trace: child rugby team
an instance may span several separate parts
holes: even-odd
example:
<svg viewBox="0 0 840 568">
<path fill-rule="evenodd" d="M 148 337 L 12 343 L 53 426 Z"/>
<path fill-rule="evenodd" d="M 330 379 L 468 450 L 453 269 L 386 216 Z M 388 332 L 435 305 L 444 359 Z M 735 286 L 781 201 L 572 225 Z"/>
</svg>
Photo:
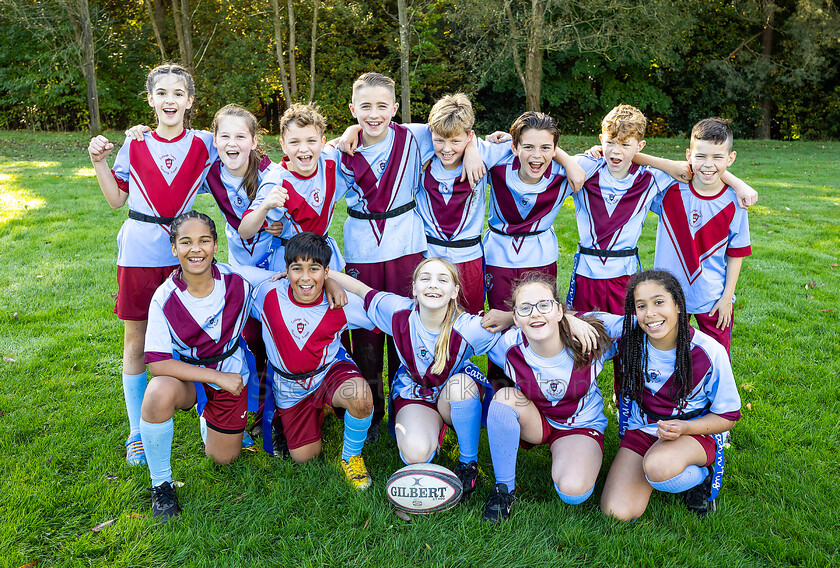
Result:
<svg viewBox="0 0 840 568">
<path fill-rule="evenodd" d="M 653 489 L 680 494 L 688 509 L 702 516 L 715 509 L 725 435 L 740 417 L 740 402 L 729 358 L 735 291 L 743 258 L 751 253 L 746 208 L 757 199 L 755 191 L 726 170 L 735 160 L 732 131 L 725 119 L 709 118 L 694 126 L 685 163 L 644 155 L 646 118 L 634 106 L 618 105 L 603 119 L 599 145 L 575 157 L 558 148 L 558 125 L 545 113 L 525 112 L 505 132 L 478 139 L 471 104 L 464 94 L 446 95 L 433 106 L 426 124 L 396 124 L 395 81 L 378 73 L 365 73 L 353 84 L 350 111 L 358 123 L 333 142 L 325 141 L 326 121 L 313 105 L 293 104 L 279 121 L 284 158 L 274 163 L 260 149 L 256 117 L 241 107 L 229 104 L 216 113 L 210 133 L 188 126 L 195 95 L 192 76 L 177 64 L 163 64 L 147 76 L 147 98 L 157 117 L 156 128 L 132 127 L 110 170 L 106 159 L 114 145 L 103 136 L 93 137 L 88 149 L 101 190 L 112 208 L 130 206 L 118 238 L 116 315 L 124 321 L 123 386 L 130 430 L 126 445 L 127 463 L 149 467 L 153 514 L 164 522 L 181 512 L 172 479 L 171 456 L 174 411 L 198 408 L 206 454 L 220 464 L 231 463 L 249 443 L 247 412 L 257 411 L 252 433 L 261 432 L 266 450 L 302 463 L 320 454 L 324 418 L 331 411 L 343 421 L 342 469 L 352 487 L 364 490 L 372 483 L 362 456 L 365 444 L 378 441 L 384 416 L 405 464 L 432 462 L 448 426 L 457 435 L 459 458 L 454 470 L 468 499 L 477 487 L 480 428 L 486 423 L 494 479 L 482 516 L 491 523 L 508 519 L 516 499 L 517 451 L 546 443 L 551 455 L 551 480 L 561 501 L 574 506 L 590 498 L 602 466 L 606 418 L 598 377 L 605 361 L 612 358 L 621 445 L 608 471 L 600 502 L 604 514 L 630 522 L 643 515 Z M 579 236 L 567 299 L 561 301 L 557 284 L 558 244 L 553 225 L 568 197 L 573 201 Z M 215 262 L 219 238 L 212 218 L 191 208 L 199 192 L 211 193 L 224 215 L 229 264 Z M 654 270 L 640 272 L 637 243 L 649 211 L 659 215 Z M 345 199 L 344 251 L 328 233 L 336 205 Z M 470 359 L 485 353 L 489 359 L 486 379 Z"/>
</svg>

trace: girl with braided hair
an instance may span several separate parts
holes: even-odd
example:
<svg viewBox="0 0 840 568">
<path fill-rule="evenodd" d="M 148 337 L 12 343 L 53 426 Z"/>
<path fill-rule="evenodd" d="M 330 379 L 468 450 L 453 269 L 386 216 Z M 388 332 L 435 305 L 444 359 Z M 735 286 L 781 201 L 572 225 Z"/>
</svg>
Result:
<svg viewBox="0 0 840 568">
<path fill-rule="evenodd" d="M 619 341 L 616 369 L 616 395 L 626 427 L 618 452 L 610 468 L 601 499 L 602 510 L 608 515 L 627 521 L 635 520 L 644 513 L 653 490 L 683 494 L 683 501 L 689 509 L 701 516 L 716 509 L 712 494 L 713 466 L 717 445 L 713 435 L 728 431 L 740 417 L 740 399 L 726 350 L 711 337 L 689 326 L 684 294 L 676 278 L 667 271 L 650 270 L 637 274 L 628 285 L 622 337 Z"/>
</svg>

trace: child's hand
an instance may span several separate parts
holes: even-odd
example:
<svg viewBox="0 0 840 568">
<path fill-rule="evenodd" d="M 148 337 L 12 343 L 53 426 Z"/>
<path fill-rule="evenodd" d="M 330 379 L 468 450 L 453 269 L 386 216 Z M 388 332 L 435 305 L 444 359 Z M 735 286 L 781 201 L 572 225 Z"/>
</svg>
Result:
<svg viewBox="0 0 840 568">
<path fill-rule="evenodd" d="M 359 135 L 361 131 L 361 126 L 357 125 L 352 125 L 345 130 L 345 131 L 339 139 L 336 145 L 338 150 L 353 157 L 356 148 L 358 147 Z"/>
<path fill-rule="evenodd" d="M 505 330 L 513 325 L 513 313 L 497 309 L 492 309 L 482 316 L 481 323 L 482 327 L 487 330 L 496 333 Z"/>
<path fill-rule="evenodd" d="M 264 210 L 268 210 L 283 207 L 288 197 L 288 191 L 281 185 L 276 185 L 269 193 L 264 200 L 261 206 Z"/>
<path fill-rule="evenodd" d="M 688 183 L 692 179 L 694 175 L 689 162 L 685 161 L 678 161 L 676 167 L 675 173 L 679 174 L 672 177 L 684 183 Z"/>
<path fill-rule="evenodd" d="M 339 309 L 344 307 L 348 302 L 346 291 L 338 283 L 328 277 L 324 284 L 324 290 L 331 309 Z"/>
<path fill-rule="evenodd" d="M 144 137 L 144 133 L 152 130 L 149 126 L 141 125 L 136 125 L 125 131 L 125 135 L 131 138 L 136 141 L 143 141 Z"/>
<path fill-rule="evenodd" d="M 662 440 L 676 440 L 685 432 L 686 422 L 682 420 L 661 420 L 657 422 L 658 427 L 657 430 L 657 437 Z"/>
<path fill-rule="evenodd" d="M 271 277 L 269 279 L 270 282 L 275 282 L 281 279 L 287 278 L 287 273 L 286 271 L 282 271 L 277 273 Z"/>
<path fill-rule="evenodd" d="M 598 336 L 593 326 L 586 322 L 567 313 L 563 316 L 566 318 L 572 337 L 580 343 L 584 353 L 589 353 L 593 351 L 598 344 Z"/>
<path fill-rule="evenodd" d="M 486 168 L 478 152 L 475 148 L 468 148 L 464 153 L 462 165 L 462 173 L 460 181 L 466 181 L 470 184 L 471 188 L 475 188 L 476 184 L 483 178 L 486 173 Z"/>
<path fill-rule="evenodd" d="M 114 147 L 114 145 L 108 141 L 108 139 L 102 135 L 99 135 L 92 138 L 89 144 L 88 153 L 93 164 L 100 161 L 107 157 L 107 156 Z"/>
<path fill-rule="evenodd" d="M 499 143 L 508 142 L 512 140 L 512 136 L 507 132 L 500 131 L 496 131 L 491 134 L 486 136 L 485 141 L 493 143 Z"/>
<path fill-rule="evenodd" d="M 242 391 L 244 387 L 243 383 L 243 379 L 241 375 L 237 373 L 222 372 L 218 372 L 215 382 L 220 388 L 234 395 L 238 396 Z"/>
<path fill-rule="evenodd" d="M 268 234 L 272 236 L 279 237 L 282 235 L 283 228 L 284 226 L 282 221 L 275 221 L 268 225 L 265 230 Z"/>
<path fill-rule="evenodd" d="M 750 187 L 743 190 L 737 191 L 737 197 L 742 208 L 746 209 L 757 202 L 758 196 L 757 191 Z"/>
<path fill-rule="evenodd" d="M 599 159 L 603 156 L 602 145 L 596 145 L 585 151 L 585 155 L 595 159 Z"/>
<path fill-rule="evenodd" d="M 715 315 L 716 311 L 718 315 L 718 320 L 715 327 L 722 330 L 729 326 L 731 324 L 732 318 L 733 306 L 731 297 L 728 298 L 724 296 L 719 299 L 713 307 L 709 314 L 710 317 Z"/>
</svg>

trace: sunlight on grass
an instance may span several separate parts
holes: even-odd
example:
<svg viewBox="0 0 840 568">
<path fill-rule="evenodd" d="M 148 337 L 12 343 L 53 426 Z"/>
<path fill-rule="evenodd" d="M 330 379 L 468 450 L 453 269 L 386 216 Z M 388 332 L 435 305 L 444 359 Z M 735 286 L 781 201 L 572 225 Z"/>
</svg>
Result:
<svg viewBox="0 0 840 568">
<path fill-rule="evenodd" d="M 28 210 L 42 208 L 45 204 L 45 200 L 36 196 L 28 190 L 10 189 L 3 187 L 0 190 L 0 225 L 3 225 L 9 221 L 20 216 Z M 0 183 L 6 186 L 17 178 L 16 176 L 5 174 L 0 174 Z"/>
<path fill-rule="evenodd" d="M 5 161 L 0 165 L 0 169 L 21 168 L 21 167 L 30 168 L 43 168 L 56 167 L 61 165 L 60 162 L 52 161 L 34 161 L 12 160 L 10 161 Z"/>
<path fill-rule="evenodd" d="M 95 177 L 95 173 L 93 167 L 82 167 L 75 170 L 73 175 L 81 177 Z"/>
</svg>

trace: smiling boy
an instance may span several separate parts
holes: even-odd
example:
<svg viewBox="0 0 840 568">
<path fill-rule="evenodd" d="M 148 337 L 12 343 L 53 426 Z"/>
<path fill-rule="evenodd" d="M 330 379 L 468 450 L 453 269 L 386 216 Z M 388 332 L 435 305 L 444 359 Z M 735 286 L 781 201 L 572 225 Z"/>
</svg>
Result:
<svg viewBox="0 0 840 568">
<path fill-rule="evenodd" d="M 321 452 L 321 438 L 326 406 L 336 409 L 343 409 L 344 429 L 341 465 L 351 485 L 357 489 L 366 489 L 371 483 L 361 453 L 372 416 L 372 398 L 370 390 L 356 366 L 341 347 L 340 336 L 348 328 L 374 329 L 360 299 L 351 295 L 343 308 L 330 309 L 324 290 L 332 251 L 325 238 L 312 232 L 303 232 L 288 240 L 285 250 L 288 278 L 273 282 L 265 281 L 256 289 L 252 315 L 261 321 L 269 361 L 274 372 L 272 382 L 273 398 L 267 397 L 263 432 L 271 432 L 267 425 L 273 413 L 272 402 L 276 404 L 291 456 L 297 462 L 309 461 Z"/>
<path fill-rule="evenodd" d="M 285 155 L 279 165 L 266 175 L 260 184 L 257 196 L 243 216 L 238 232 L 246 240 L 270 222 L 279 221 L 283 222 L 283 234 L 275 240 L 270 270 L 281 271 L 285 268 L 283 247 L 291 237 L 305 231 L 311 231 L 326 237 L 332 251 L 330 267 L 335 270 L 341 270 L 344 266 L 344 261 L 336 241 L 327 235 L 333 216 L 336 202 L 343 197 L 347 187 L 338 172 L 339 152 L 334 148 L 325 144 L 326 121 L 315 106 L 295 103 L 280 118 L 281 145 Z"/>
<path fill-rule="evenodd" d="M 699 121 L 692 129 L 690 147 L 685 154 L 695 176 L 690 183 L 673 183 L 655 204 L 653 209 L 660 217 L 657 234 L 654 268 L 668 270 L 676 276 L 684 291 L 688 313 L 694 315 L 698 328 L 721 343 L 729 353 L 730 348 L 735 290 L 743 259 L 751 254 L 748 218 L 746 210 L 740 207 L 734 190 L 723 181 L 722 177 L 737 155 L 732 149 L 733 133 L 727 121 L 716 117 Z"/>
</svg>

